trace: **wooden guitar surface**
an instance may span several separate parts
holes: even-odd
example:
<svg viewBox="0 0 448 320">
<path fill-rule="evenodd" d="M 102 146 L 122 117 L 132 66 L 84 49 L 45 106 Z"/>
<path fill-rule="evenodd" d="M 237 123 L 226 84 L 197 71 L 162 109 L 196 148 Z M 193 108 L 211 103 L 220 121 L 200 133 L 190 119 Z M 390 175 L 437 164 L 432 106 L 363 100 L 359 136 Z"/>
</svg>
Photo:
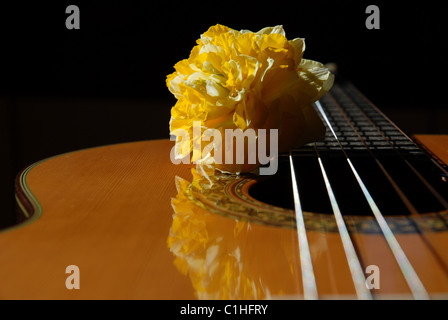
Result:
<svg viewBox="0 0 448 320">
<path fill-rule="evenodd" d="M 36 164 L 24 171 L 17 181 L 18 202 L 21 210 L 31 216 L 24 223 L 0 233 L 0 299 L 197 299 L 198 284 L 208 278 L 197 279 L 201 272 L 183 274 L 166 242 L 173 223 L 172 198 L 176 196 L 175 176 L 191 181 L 191 165 L 172 165 L 169 156 L 173 142 L 166 140 L 156 140 L 99 147 L 56 156 Z M 216 286 L 228 286 L 227 291 L 221 291 L 220 298 L 279 298 L 300 296 L 302 288 L 295 229 L 257 224 L 249 224 L 216 214 L 208 214 L 205 218 L 208 227 L 205 243 L 212 238 L 225 238 L 220 242 L 223 265 L 213 267 L 224 270 Z M 317 282 L 321 294 L 352 298 L 354 290 L 338 234 L 309 231 L 310 246 L 319 250 L 312 251 Z M 387 297 L 408 297 L 409 291 L 391 255 L 382 251 L 387 246 L 381 236 L 374 234 L 354 234 L 358 249 L 365 253 L 363 263 L 378 265 L 382 271 L 380 292 Z M 420 236 L 412 234 L 398 234 L 397 238 L 430 294 L 438 295 L 448 293 L 448 280 L 440 263 L 428 252 Z M 428 145 L 439 158 L 448 163 L 448 136 L 418 136 L 418 140 Z M 448 264 L 448 232 L 427 233 L 427 238 L 439 252 L 445 252 L 444 261 Z M 70 265 L 77 265 L 80 271 L 80 289 L 66 289 L 66 267 Z M 248 282 L 248 287 L 256 288 L 246 292 L 232 293 L 230 281 Z"/>
<path fill-rule="evenodd" d="M 21 201 L 28 211 L 41 216 L 29 223 L 0 234 L 0 299 L 158 299 L 195 298 L 189 279 L 177 271 L 173 263 L 174 258 L 167 247 L 167 239 L 173 212 L 169 199 L 176 195 L 174 180 L 176 175 L 189 178 L 189 167 L 172 165 L 169 157 L 171 145 L 170 140 L 123 144 L 101 147 L 62 155 L 39 163 L 33 167 L 22 177 L 19 192 L 31 198 L 28 205 Z M 78 265 L 80 272 L 80 289 L 68 290 L 65 285 L 67 265 Z"/>
</svg>

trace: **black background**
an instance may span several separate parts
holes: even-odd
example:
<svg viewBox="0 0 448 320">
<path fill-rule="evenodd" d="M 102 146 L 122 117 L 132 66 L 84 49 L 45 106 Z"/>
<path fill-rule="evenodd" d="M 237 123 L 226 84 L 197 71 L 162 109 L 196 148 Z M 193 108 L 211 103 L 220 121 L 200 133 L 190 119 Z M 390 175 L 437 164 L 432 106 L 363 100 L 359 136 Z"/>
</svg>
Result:
<svg viewBox="0 0 448 320">
<path fill-rule="evenodd" d="M 439 2 L 371 1 L 209 1 L 205 2 L 143 1 L 95 1 L 83 2 L 74 0 L 49 2 L 42 1 L 26 2 L 20 1 L 0 4 L 0 137 L 1 162 L 0 171 L 0 228 L 14 223 L 14 203 L 13 188 L 15 175 L 24 167 L 43 158 L 78 149 L 106 144 L 169 137 L 168 124 L 171 106 L 176 102 L 165 86 L 165 76 L 171 73 L 176 62 L 187 57 L 197 38 L 212 25 L 220 23 L 235 29 L 248 29 L 255 31 L 267 26 L 283 24 L 288 38 L 302 37 L 306 39 L 305 57 L 325 63 L 334 62 L 338 64 L 340 75 L 350 80 L 408 134 L 421 133 L 448 133 L 445 91 L 445 60 L 447 48 L 446 37 L 445 14 Z M 366 8 L 370 3 L 380 7 L 380 30 L 368 30 L 365 26 Z M 65 26 L 66 6 L 76 4 L 80 10 L 80 30 L 68 30 Z"/>
</svg>

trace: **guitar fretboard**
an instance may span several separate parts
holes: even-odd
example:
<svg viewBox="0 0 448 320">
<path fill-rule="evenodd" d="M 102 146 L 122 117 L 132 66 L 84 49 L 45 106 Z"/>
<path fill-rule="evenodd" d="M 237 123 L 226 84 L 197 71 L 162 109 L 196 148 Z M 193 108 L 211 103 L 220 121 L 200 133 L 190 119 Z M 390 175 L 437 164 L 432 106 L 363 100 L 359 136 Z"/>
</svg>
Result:
<svg viewBox="0 0 448 320">
<path fill-rule="evenodd" d="M 378 110 L 355 88 L 349 84 L 343 86 L 336 84 L 330 93 L 322 98 L 321 103 L 334 131 L 338 137 L 343 148 L 347 150 L 364 150 L 368 147 L 371 150 L 392 150 L 396 149 L 407 154 L 421 154 L 422 150 L 413 143 L 409 138 Z M 326 139 L 322 142 L 316 144 L 320 149 L 337 150 L 340 146 L 327 125 Z"/>
</svg>

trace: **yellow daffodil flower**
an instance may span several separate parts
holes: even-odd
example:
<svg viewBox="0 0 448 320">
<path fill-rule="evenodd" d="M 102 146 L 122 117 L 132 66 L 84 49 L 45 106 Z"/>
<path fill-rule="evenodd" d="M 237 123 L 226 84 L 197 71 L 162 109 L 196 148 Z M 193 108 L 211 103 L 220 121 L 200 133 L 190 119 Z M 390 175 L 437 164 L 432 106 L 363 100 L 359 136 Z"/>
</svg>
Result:
<svg viewBox="0 0 448 320">
<path fill-rule="evenodd" d="M 323 139 L 325 132 L 325 127 L 311 104 L 321 98 L 332 86 L 334 78 L 325 66 L 315 61 L 303 59 L 305 43 L 303 38 L 288 40 L 282 26 L 268 27 L 255 33 L 247 30 L 237 31 L 222 25 L 211 26 L 197 41 L 197 45 L 192 50 L 188 59 L 182 60 L 174 66 L 175 72 L 167 76 L 166 84 L 177 100 L 171 111 L 170 130 L 176 137 L 180 128 L 190 133 L 190 141 L 177 139 L 176 143 L 183 156 L 189 156 L 198 137 L 193 138 L 193 122 L 200 121 L 201 133 L 210 128 L 222 131 L 226 129 L 278 129 L 278 152 L 284 152 L 307 143 Z M 218 169 L 231 172 L 243 172 L 252 170 L 260 164 L 222 164 L 215 164 Z M 213 159 L 213 155 L 199 153 L 193 161 L 205 159 Z M 221 145 L 223 141 L 213 141 L 217 145 Z"/>
</svg>

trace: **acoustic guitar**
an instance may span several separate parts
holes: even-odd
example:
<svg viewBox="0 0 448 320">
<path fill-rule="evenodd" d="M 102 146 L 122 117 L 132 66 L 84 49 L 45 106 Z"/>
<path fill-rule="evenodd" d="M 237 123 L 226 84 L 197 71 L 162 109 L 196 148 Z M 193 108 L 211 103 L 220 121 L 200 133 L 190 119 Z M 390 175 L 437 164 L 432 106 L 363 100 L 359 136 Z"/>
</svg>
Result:
<svg viewBox="0 0 448 320">
<path fill-rule="evenodd" d="M 59 155 L 31 165 L 19 174 L 16 181 L 16 195 L 21 223 L 0 233 L 0 299 L 425 299 L 448 299 L 448 184 L 447 180 L 448 140 L 447 136 L 419 136 L 411 140 L 349 82 L 340 82 L 315 105 L 327 127 L 326 139 L 280 155 L 278 172 L 272 176 L 214 174 L 209 180 L 191 165 L 173 165 L 169 159 L 173 142 L 168 140 L 145 141 L 105 146 Z M 77 266 L 77 275 L 66 270 L 69 266 Z"/>
</svg>

